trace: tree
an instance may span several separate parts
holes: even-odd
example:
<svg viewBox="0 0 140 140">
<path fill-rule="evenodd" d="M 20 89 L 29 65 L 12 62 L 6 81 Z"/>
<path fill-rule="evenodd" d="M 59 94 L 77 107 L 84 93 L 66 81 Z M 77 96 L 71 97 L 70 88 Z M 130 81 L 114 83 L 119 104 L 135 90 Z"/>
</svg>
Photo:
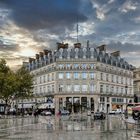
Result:
<svg viewBox="0 0 140 140">
<path fill-rule="evenodd" d="M 32 97 L 33 93 L 32 95 L 33 83 L 33 77 L 30 73 L 25 67 L 21 67 L 16 73 L 17 81 L 16 85 L 17 83 L 16 96 L 14 97 L 19 98 L 25 98 Z"/>
<path fill-rule="evenodd" d="M 0 100 L 1 98 L 4 102 L 5 100 L 5 112 L 7 107 L 7 106 L 11 104 L 10 102 L 12 98 L 16 88 L 16 82 L 15 84 L 16 78 L 16 76 L 15 75 L 6 64 L 6 61 L 3 59 L 1 59 L 0 62 Z"/>
<path fill-rule="evenodd" d="M 22 98 L 27 98 L 32 96 L 33 82 L 33 77 L 25 67 L 22 67 L 14 73 L 6 64 L 6 61 L 3 59 L 1 59 L 0 62 L 0 100 L 1 98 L 4 102 L 5 100 L 5 110 L 6 112 L 6 107 L 10 106 L 12 102 L 15 99 Z"/>
<path fill-rule="evenodd" d="M 26 98 L 33 97 L 32 91 L 33 87 L 33 77 L 30 73 L 25 67 L 21 67 L 17 72 L 16 74 L 17 80 L 17 86 L 15 98 L 17 99 L 19 99 L 17 98 L 22 99 L 22 115 L 24 115 L 23 104 L 23 99 Z"/>
</svg>

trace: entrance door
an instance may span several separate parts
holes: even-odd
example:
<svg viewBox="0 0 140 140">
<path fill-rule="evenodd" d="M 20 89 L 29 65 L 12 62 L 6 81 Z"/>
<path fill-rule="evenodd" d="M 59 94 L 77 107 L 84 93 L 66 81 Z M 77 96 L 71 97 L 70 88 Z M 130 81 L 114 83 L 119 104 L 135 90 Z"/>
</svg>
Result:
<svg viewBox="0 0 140 140">
<path fill-rule="evenodd" d="M 82 97 L 81 100 L 81 112 L 86 112 L 87 110 L 87 97 Z"/>
<path fill-rule="evenodd" d="M 66 97 L 66 110 L 68 110 L 71 114 L 72 110 L 72 97 Z"/>
<path fill-rule="evenodd" d="M 73 105 L 74 113 L 79 113 L 80 111 L 80 107 L 81 109 L 80 104 L 80 98 L 78 97 L 74 97 L 73 100 Z"/>
</svg>

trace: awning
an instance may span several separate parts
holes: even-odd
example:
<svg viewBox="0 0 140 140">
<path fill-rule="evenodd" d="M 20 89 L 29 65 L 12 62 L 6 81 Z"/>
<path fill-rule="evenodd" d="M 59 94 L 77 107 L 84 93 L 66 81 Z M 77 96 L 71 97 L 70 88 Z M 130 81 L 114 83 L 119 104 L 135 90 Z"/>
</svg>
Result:
<svg viewBox="0 0 140 140">
<path fill-rule="evenodd" d="M 54 108 L 54 104 L 52 103 L 43 103 L 45 104 L 41 104 L 41 105 L 37 107 L 40 109 L 53 108 Z"/>
<path fill-rule="evenodd" d="M 139 106 L 133 107 L 132 110 L 136 111 L 140 111 L 140 104 Z"/>
<path fill-rule="evenodd" d="M 36 104 L 23 104 L 23 108 L 31 108 Z M 18 108 L 21 109 L 22 108 L 22 104 L 18 104 Z"/>
</svg>

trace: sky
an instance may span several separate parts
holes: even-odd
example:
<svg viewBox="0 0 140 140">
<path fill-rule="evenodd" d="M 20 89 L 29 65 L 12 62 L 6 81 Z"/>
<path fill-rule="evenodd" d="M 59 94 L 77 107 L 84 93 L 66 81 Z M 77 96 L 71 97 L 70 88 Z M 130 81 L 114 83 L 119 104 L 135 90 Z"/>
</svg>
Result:
<svg viewBox="0 0 140 140">
<path fill-rule="evenodd" d="M 87 39 L 89 40 L 89 44 L 94 47 L 99 45 L 106 44 L 107 48 L 110 52 L 119 50 L 121 53 L 121 57 L 125 58 L 129 63 L 137 67 L 140 67 L 140 0 L 0 0 L 0 58 L 4 58 L 7 60 L 9 67 L 15 68 L 22 64 L 23 61 L 27 61 L 29 57 L 34 57 L 36 53 L 40 52 L 44 49 L 56 49 L 56 42 L 61 42 L 68 43 L 71 47 L 77 40 L 77 22 L 78 24 L 78 39 L 80 43 L 81 41 L 83 47 L 86 46 Z"/>
</svg>

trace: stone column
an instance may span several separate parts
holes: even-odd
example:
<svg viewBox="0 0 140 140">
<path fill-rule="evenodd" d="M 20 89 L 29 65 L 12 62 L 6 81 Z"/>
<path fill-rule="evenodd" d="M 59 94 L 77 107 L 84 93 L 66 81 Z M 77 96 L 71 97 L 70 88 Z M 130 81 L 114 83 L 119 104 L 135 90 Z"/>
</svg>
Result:
<svg viewBox="0 0 140 140">
<path fill-rule="evenodd" d="M 55 114 L 56 116 L 59 110 L 59 97 L 54 97 L 55 99 Z"/>
<path fill-rule="evenodd" d="M 95 111 L 99 110 L 99 99 L 100 99 L 98 95 L 95 95 L 94 98 L 94 111 L 97 112 Z"/>
<path fill-rule="evenodd" d="M 87 107 L 91 109 L 91 98 L 89 97 L 87 97 L 87 101 L 88 105 Z"/>
<path fill-rule="evenodd" d="M 66 109 L 66 97 L 63 97 L 63 109 L 65 107 Z"/>
</svg>

